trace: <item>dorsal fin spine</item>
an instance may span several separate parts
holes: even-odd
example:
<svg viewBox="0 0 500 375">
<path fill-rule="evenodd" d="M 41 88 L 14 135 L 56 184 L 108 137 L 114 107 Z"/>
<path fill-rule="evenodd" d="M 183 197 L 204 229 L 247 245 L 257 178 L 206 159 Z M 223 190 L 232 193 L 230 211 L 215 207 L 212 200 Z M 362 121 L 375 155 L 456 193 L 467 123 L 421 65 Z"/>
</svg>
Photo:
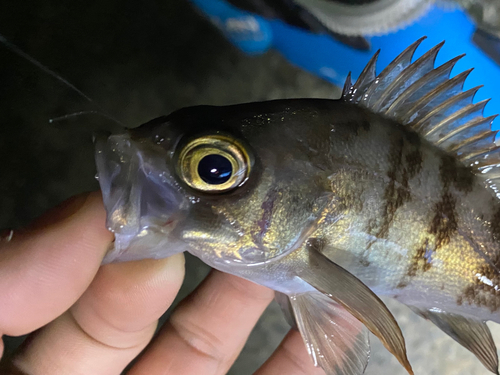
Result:
<svg viewBox="0 0 500 375">
<path fill-rule="evenodd" d="M 425 38 L 421 38 L 408 47 L 389 64 L 375 79 L 372 84 L 366 91 L 363 100 L 368 100 L 369 105 L 371 104 L 370 102 L 371 98 L 376 98 L 373 94 L 376 90 L 380 88 L 379 85 L 384 82 L 386 77 L 396 68 L 403 70 L 407 68 L 411 64 L 411 60 L 417 48 L 420 44 Z"/>
<path fill-rule="evenodd" d="M 467 162 L 471 161 L 471 162 L 475 161 L 480 158 L 487 158 L 493 151 L 498 150 L 499 150 L 499 163 L 500 161 L 500 146 L 494 146 L 492 149 L 482 150 L 476 153 L 466 154 L 468 155 L 462 155 L 461 160 L 465 162 Z M 478 123 L 481 122 L 488 124 L 491 129 L 491 125 L 496 117 L 498 117 L 498 115 L 493 115 L 482 119 L 478 119 L 476 120 Z"/>
<path fill-rule="evenodd" d="M 387 98 L 394 94 L 394 91 L 400 87 L 405 84 L 408 79 L 416 74 L 420 68 L 424 66 L 430 62 L 429 72 L 433 69 L 433 67 L 437 54 L 444 44 L 444 42 L 440 43 L 428 51 L 412 64 L 411 68 L 405 69 L 387 88 L 380 96 L 374 104 L 373 109 L 378 112 L 383 105 Z"/>
<path fill-rule="evenodd" d="M 397 110 L 400 106 L 404 104 L 406 100 L 410 98 L 417 91 L 423 87 L 431 81 L 431 80 L 436 79 L 443 73 L 447 80 L 450 75 L 453 68 L 459 60 L 465 56 L 465 53 L 447 62 L 423 76 L 422 78 L 415 82 L 401 95 L 391 104 L 385 112 L 386 115 Z"/>
<path fill-rule="evenodd" d="M 420 123 L 419 125 L 424 123 L 428 120 L 432 118 L 437 113 L 446 111 L 447 109 L 451 109 L 455 107 L 458 103 L 463 102 L 472 102 L 472 99 L 475 95 L 479 88 L 480 87 L 477 87 L 464 91 L 456 95 L 451 97 L 445 101 L 435 108 L 435 110 L 431 112 L 419 121 Z"/>
<path fill-rule="evenodd" d="M 460 97 L 454 97 L 455 100 L 443 103 L 442 108 L 453 105 L 453 101 L 454 102 L 462 100 L 466 98 L 471 100 L 471 104 L 470 104 L 455 112 L 451 115 L 446 118 L 439 123 L 435 125 L 424 134 L 425 137 L 432 135 L 440 130 L 447 125 L 462 118 L 463 117 L 475 112 L 479 109 L 481 110 L 481 115 L 485 105 L 488 101 L 482 101 L 478 103 L 472 104 L 472 100 L 475 95 L 481 86 L 478 86 L 463 93 L 471 95 L 464 95 Z M 438 144 L 452 136 L 460 132 L 463 126 L 461 126 L 443 136 L 436 144 Z"/>
<path fill-rule="evenodd" d="M 436 145 L 442 146 L 448 150 L 453 142 L 453 140 L 461 137 L 465 139 L 468 134 L 478 134 L 491 129 L 491 123 L 488 119 L 481 116 L 477 116 L 466 122 L 461 126 L 439 139 L 436 143 Z M 471 108 L 469 111 L 473 113 L 481 108 Z M 477 107 L 477 104 L 471 104 L 470 107 Z M 469 116 L 471 114 L 464 114 L 463 117 Z"/>
<path fill-rule="evenodd" d="M 369 61 L 361 73 L 358 79 L 354 84 L 349 91 L 349 94 L 343 99 L 345 100 L 356 103 L 360 100 L 363 94 L 364 89 L 375 79 L 376 73 L 376 65 L 378 57 L 380 53 L 380 49 L 375 52 L 375 53 Z"/>
<path fill-rule="evenodd" d="M 391 72 L 393 68 L 397 66 L 406 60 L 407 60 L 408 66 L 411 62 L 411 60 L 415 52 L 418 47 L 426 37 L 422 37 L 408 47 L 402 52 L 385 68 L 382 71 L 378 77 L 381 79 L 385 77 Z"/>
<path fill-rule="evenodd" d="M 349 72 L 344 85 L 342 93 L 342 97 L 346 97 L 346 96 L 351 94 L 352 93 L 352 89 L 351 72 Z"/>
<path fill-rule="evenodd" d="M 497 165 L 484 167 L 483 168 L 479 168 L 479 170 L 485 178 L 489 179 L 490 180 L 499 180 L 500 178 L 500 169 L 498 163 Z"/>
<path fill-rule="evenodd" d="M 460 153 L 464 153 L 464 149 L 468 147 L 473 146 L 477 143 L 491 137 L 490 143 L 494 146 L 494 140 L 496 135 L 498 131 L 492 131 L 491 130 L 484 132 L 480 133 L 473 137 L 462 143 L 458 144 L 449 151 Z M 479 150 L 475 150 L 472 152 L 476 152 Z M 473 151 L 469 151 L 465 153 L 469 153 Z"/>
<path fill-rule="evenodd" d="M 471 73 L 473 69 L 470 69 L 460 73 L 447 81 L 446 81 L 430 92 L 428 93 L 415 103 L 412 108 L 408 110 L 408 113 L 403 120 L 407 123 L 411 122 L 411 117 L 420 110 L 441 94 L 449 92 L 455 89 L 462 90 L 465 80 L 470 73 Z M 427 118 L 432 116 L 433 110 L 425 115 L 417 121 L 413 120 L 410 126 L 413 128 L 418 130 L 420 126 Z M 452 100 L 454 98 L 452 97 L 444 101 L 445 103 Z M 439 108 L 440 104 L 436 107 Z M 460 94 L 456 95 L 459 96 Z"/>
<path fill-rule="evenodd" d="M 440 43 L 429 50 L 416 60 L 412 62 L 415 51 L 425 38 L 421 38 L 407 48 L 399 55 L 376 77 L 375 74 L 378 51 L 371 59 L 356 82 L 352 85 L 350 77 L 346 82 L 343 92 L 343 99 L 359 105 L 397 121 L 402 124 L 409 127 L 434 144 L 453 154 L 464 163 L 473 167 L 482 175 L 491 179 L 500 178 L 500 150 L 494 142 L 497 132 L 491 130 L 491 124 L 496 116 L 484 117 L 484 109 L 488 100 L 473 103 L 475 94 L 482 86 L 463 91 L 465 80 L 474 68 L 462 72 L 450 78 L 451 73 L 456 64 L 464 55 L 457 56 L 434 69 L 435 60 L 444 43 Z M 496 195 L 500 198 L 499 188 L 497 186 Z"/>
</svg>

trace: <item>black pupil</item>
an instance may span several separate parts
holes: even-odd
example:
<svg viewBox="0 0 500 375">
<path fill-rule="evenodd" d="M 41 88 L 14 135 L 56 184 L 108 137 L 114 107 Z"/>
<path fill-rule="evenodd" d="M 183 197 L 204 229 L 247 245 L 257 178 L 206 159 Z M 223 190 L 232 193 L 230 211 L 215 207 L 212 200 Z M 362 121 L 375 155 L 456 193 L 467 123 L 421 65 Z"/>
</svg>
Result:
<svg viewBox="0 0 500 375">
<path fill-rule="evenodd" d="M 209 184 L 215 185 L 222 184 L 226 182 L 230 179 L 232 172 L 232 166 L 229 160 L 225 157 L 220 155 L 215 154 L 211 154 L 206 156 L 201 159 L 198 165 L 198 173 L 203 181 Z"/>
</svg>

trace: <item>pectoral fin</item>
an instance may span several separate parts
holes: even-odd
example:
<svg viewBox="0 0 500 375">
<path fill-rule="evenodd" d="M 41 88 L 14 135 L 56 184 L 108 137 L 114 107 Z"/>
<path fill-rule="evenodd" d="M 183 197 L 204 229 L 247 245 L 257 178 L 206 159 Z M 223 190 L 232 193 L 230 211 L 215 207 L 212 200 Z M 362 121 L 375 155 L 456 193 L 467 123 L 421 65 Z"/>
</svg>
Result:
<svg viewBox="0 0 500 375">
<path fill-rule="evenodd" d="M 308 248 L 310 266 L 298 271 L 298 276 L 322 293 L 339 304 L 360 321 L 374 334 L 378 337 L 387 349 L 393 354 L 411 375 L 413 375 L 413 371 L 407 358 L 405 342 L 400 328 L 392 315 L 385 305 L 369 288 L 353 275 L 324 256 L 314 248 Z M 300 329 L 299 317 L 294 309 Z"/>
<path fill-rule="evenodd" d="M 320 293 L 315 292 L 291 296 L 289 300 L 300 332 L 310 355 L 315 365 L 321 367 L 329 375 L 359 375 L 363 374 L 369 359 L 370 348 L 368 331 L 364 325 L 341 306 L 328 297 Z"/>
<path fill-rule="evenodd" d="M 490 331 L 488 327 L 484 321 L 471 318 L 467 318 L 460 315 L 436 311 L 421 310 L 411 307 L 414 312 L 426 319 L 432 322 L 443 331 L 456 341 L 474 354 L 483 364 L 488 370 L 495 374 L 499 374 L 498 370 L 499 364 L 498 359 L 497 350 Z"/>
</svg>

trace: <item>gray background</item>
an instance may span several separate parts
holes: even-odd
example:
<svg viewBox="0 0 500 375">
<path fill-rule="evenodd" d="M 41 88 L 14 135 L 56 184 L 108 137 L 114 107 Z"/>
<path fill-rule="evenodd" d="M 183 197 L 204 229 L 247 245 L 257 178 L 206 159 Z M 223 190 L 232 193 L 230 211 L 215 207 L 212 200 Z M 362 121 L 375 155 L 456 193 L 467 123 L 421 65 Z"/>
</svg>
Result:
<svg viewBox="0 0 500 375">
<path fill-rule="evenodd" d="M 99 107 L 130 128 L 184 106 L 200 104 L 222 105 L 279 98 L 307 97 L 338 98 L 339 91 L 331 85 L 293 67 L 274 51 L 258 57 L 243 56 L 230 44 L 183 0 L 159 1 L 47 1 L 30 3 L 11 0 L 3 0 L 0 4 L 0 33 L 35 58 L 61 75 L 92 98 L 94 103 L 89 103 L 63 84 L 0 45 L 0 227 L 16 227 L 24 224 L 48 208 L 76 193 L 97 188 L 93 158 L 92 133 L 101 130 L 114 131 L 119 126 L 101 116 L 91 114 L 51 123 L 49 119 L 81 111 L 96 111 Z M 489 374 L 473 356 L 434 327 L 411 313 L 407 308 L 392 301 L 387 301 L 405 333 L 410 359 L 416 374 Z M 272 352 L 288 329 L 277 307 L 273 303 L 260 320 L 241 355 L 229 374 L 251 374 Z M 372 337 L 372 358 L 366 374 L 404 374 L 402 367 L 391 357 L 377 340 Z M 192 291 L 208 272 L 208 268 L 194 258 L 188 256 L 186 280 L 179 299 Z M 10 353 L 17 340 L 8 338 L 6 352 Z M 491 324 L 496 338 L 500 343 L 500 328 Z"/>
</svg>

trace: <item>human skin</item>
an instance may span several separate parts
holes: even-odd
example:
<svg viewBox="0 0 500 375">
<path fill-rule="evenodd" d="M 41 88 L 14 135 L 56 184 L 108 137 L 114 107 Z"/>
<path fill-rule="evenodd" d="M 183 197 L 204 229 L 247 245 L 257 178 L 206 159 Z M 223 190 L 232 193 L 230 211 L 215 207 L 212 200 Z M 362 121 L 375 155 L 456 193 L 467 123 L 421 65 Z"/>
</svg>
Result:
<svg viewBox="0 0 500 375">
<path fill-rule="evenodd" d="M 140 356 L 128 373 L 132 375 L 147 374 L 203 374 L 208 375 L 225 374 L 238 356 L 258 319 L 273 298 L 273 291 L 237 277 L 216 271 L 212 272 L 196 290 L 179 305 L 157 335 L 153 337 L 160 316 L 168 309 L 178 292 L 184 277 L 184 258 L 182 254 L 159 260 L 148 260 L 102 265 L 101 261 L 114 236 L 105 228 L 105 213 L 99 191 L 74 197 L 46 213 L 25 229 L 15 231 L 11 239 L 10 231 L 6 231 L 0 240 L 0 333 L 15 336 L 31 333 L 27 340 L 13 357 L 3 361 L 0 368 L 2 374 L 97 374 L 120 374 L 133 359 Z M 298 332 L 291 330 L 277 349 L 255 374 L 264 375 L 276 373 L 318 375 L 325 373 L 313 366 Z M 4 345 L 0 339 L 0 356 Z"/>
</svg>

